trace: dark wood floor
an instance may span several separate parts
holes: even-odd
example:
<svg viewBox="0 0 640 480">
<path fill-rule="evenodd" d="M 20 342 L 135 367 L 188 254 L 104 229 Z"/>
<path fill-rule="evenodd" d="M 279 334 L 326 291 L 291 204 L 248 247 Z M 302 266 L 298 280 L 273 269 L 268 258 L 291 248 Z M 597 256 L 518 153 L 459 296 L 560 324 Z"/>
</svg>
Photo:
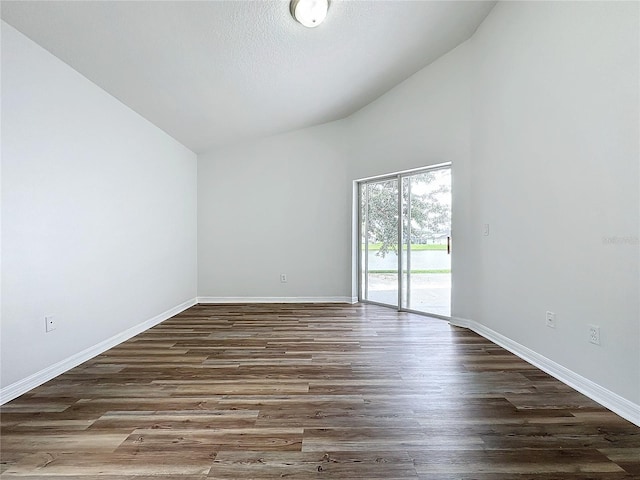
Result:
<svg viewBox="0 0 640 480">
<path fill-rule="evenodd" d="M 284 478 L 477 480 L 536 479 L 640 479 L 640 429 L 490 342 L 469 331 L 449 326 L 446 322 L 369 305 L 198 305 L 1 407 L 1 442 L 2 478 L 56 479 L 215 479 Z"/>
</svg>

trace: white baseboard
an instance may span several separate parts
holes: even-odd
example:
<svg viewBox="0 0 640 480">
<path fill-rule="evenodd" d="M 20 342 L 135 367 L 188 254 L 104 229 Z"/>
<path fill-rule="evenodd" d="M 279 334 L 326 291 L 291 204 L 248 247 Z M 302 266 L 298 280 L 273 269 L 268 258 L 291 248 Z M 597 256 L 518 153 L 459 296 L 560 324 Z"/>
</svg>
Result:
<svg viewBox="0 0 640 480">
<path fill-rule="evenodd" d="M 349 304 L 357 303 L 357 297 L 337 296 L 331 296 L 327 297 L 197 297 L 197 303 L 202 304 L 217 304 L 240 303 L 351 303 Z"/>
<path fill-rule="evenodd" d="M 485 338 L 513 353 L 524 360 L 569 386 L 636 425 L 640 427 L 640 405 L 634 403 L 588 379 L 524 346 L 493 330 L 473 320 L 453 317 L 450 321 L 451 325 L 470 329 Z"/>
<path fill-rule="evenodd" d="M 8 402 L 44 383 L 92 358 L 121 343 L 168 319 L 177 314 L 196 304 L 196 299 L 194 298 L 172 308 L 148 320 L 126 330 L 110 338 L 71 356 L 61 361 L 12 384 L 0 389 L 0 405 Z"/>
</svg>

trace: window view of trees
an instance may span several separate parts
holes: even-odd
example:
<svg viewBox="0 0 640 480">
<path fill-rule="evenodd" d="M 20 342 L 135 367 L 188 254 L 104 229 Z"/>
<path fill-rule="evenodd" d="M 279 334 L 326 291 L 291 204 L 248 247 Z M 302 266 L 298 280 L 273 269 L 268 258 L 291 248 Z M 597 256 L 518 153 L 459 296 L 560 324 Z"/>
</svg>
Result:
<svg viewBox="0 0 640 480">
<path fill-rule="evenodd" d="M 450 234 L 451 206 L 450 169 L 427 172 L 402 179 L 402 212 L 405 222 L 403 229 L 405 236 L 402 243 L 407 244 L 406 235 L 410 234 L 410 241 L 412 245 L 442 244 Z M 367 191 L 361 200 L 368 205 L 366 213 L 368 218 L 366 236 L 365 240 L 377 251 L 377 255 L 384 258 L 389 252 L 397 253 L 398 221 L 398 181 L 394 180 L 366 184 Z M 411 203 L 409 216 L 409 200 Z"/>
</svg>

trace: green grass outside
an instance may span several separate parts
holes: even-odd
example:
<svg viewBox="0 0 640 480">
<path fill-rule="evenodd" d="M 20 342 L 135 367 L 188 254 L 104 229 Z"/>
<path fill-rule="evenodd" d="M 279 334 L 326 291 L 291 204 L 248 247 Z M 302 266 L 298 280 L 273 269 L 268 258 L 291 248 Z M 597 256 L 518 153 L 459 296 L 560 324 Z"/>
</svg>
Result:
<svg viewBox="0 0 640 480">
<path fill-rule="evenodd" d="M 410 274 L 444 274 L 451 273 L 451 269 L 435 269 L 431 270 L 411 270 Z M 369 273 L 374 274 L 390 274 L 397 273 L 397 270 L 369 270 Z"/>
<path fill-rule="evenodd" d="M 411 251 L 439 250 L 446 250 L 447 246 L 440 244 L 411 244 Z M 372 243 L 368 245 L 370 251 L 375 251 L 380 250 L 381 243 Z M 407 250 L 406 245 L 403 245 L 403 251 Z M 364 249 L 364 245 L 362 248 Z"/>
</svg>

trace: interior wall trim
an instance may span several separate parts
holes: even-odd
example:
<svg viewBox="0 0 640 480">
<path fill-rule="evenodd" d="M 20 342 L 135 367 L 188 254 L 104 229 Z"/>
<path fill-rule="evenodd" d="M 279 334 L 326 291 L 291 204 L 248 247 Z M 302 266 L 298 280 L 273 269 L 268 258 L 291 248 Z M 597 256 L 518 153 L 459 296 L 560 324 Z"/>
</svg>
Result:
<svg viewBox="0 0 640 480">
<path fill-rule="evenodd" d="M 354 304 L 358 302 L 358 297 L 339 296 L 305 297 L 207 297 L 197 297 L 197 303 L 202 304 L 217 304 L 240 303 L 343 303 Z"/>
<path fill-rule="evenodd" d="M 558 380 L 571 387 L 598 403 L 638 426 L 640 426 L 640 406 L 575 372 L 553 361 L 499 333 L 473 320 L 452 317 L 449 324 L 469 329 L 516 355 L 525 361 L 535 366 Z"/>
<path fill-rule="evenodd" d="M 0 405 L 4 404 L 56 377 L 61 374 L 139 334 L 196 304 L 196 299 L 192 298 L 168 310 L 86 349 L 14 383 L 0 389 Z"/>
</svg>

